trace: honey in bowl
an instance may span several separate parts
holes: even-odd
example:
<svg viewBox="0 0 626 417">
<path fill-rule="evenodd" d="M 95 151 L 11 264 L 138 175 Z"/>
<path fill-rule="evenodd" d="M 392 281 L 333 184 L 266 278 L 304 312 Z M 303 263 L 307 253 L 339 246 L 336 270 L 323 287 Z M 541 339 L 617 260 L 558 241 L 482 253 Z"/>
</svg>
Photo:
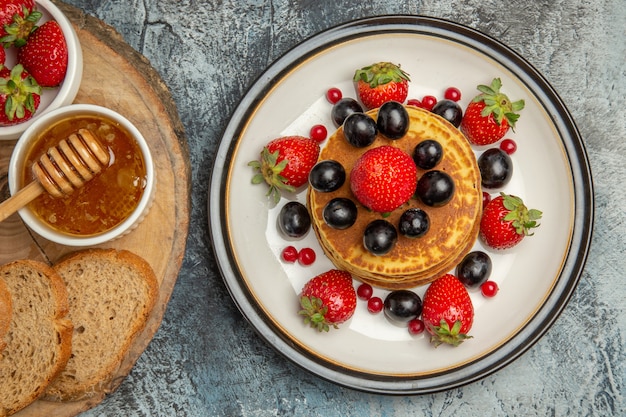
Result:
<svg viewBox="0 0 626 417">
<path fill-rule="evenodd" d="M 71 194 L 60 198 L 55 198 L 47 193 L 43 193 L 29 204 L 29 208 L 39 219 L 62 233 L 78 236 L 94 236 L 110 230 L 125 220 L 139 204 L 146 185 L 146 168 L 139 146 L 129 133 L 121 125 L 104 117 L 93 115 L 75 115 L 58 121 L 44 130 L 27 154 L 25 168 L 22 179 L 22 186 L 34 180 L 31 167 L 43 153 L 81 128 L 87 128 L 111 152 L 111 161 L 108 167 Z"/>
</svg>

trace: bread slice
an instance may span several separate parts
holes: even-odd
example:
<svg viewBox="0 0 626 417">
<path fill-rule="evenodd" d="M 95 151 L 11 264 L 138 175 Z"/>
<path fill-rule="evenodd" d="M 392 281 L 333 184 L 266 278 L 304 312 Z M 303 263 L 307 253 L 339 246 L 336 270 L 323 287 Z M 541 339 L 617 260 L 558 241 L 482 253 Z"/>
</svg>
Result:
<svg viewBox="0 0 626 417">
<path fill-rule="evenodd" d="M 6 343 L 4 339 L 9 330 L 12 313 L 12 304 L 11 295 L 4 280 L 0 278 L 0 353 L 6 345 Z"/>
<path fill-rule="evenodd" d="M 49 386 L 44 396 L 45 400 L 60 401 L 76 401 L 90 398 L 108 391 L 114 374 L 128 351 L 135 337 L 144 327 L 158 296 L 158 282 L 150 265 L 142 258 L 126 250 L 102 249 L 89 249 L 74 253 L 54 266 L 65 282 L 69 295 L 69 316 L 74 324 L 72 355 L 66 367 L 56 380 Z"/>
<path fill-rule="evenodd" d="M 68 307 L 68 300 L 66 288 L 60 276 L 49 266 L 41 262 L 30 260 L 19 260 L 0 267 L 0 280 L 4 281 L 11 297 L 13 311 L 8 332 L 5 337 L 6 346 L 0 355 L 0 416 L 10 415 L 23 408 L 41 395 L 49 384 L 65 366 L 69 359 L 71 351 L 72 323 L 67 319 Z"/>
</svg>

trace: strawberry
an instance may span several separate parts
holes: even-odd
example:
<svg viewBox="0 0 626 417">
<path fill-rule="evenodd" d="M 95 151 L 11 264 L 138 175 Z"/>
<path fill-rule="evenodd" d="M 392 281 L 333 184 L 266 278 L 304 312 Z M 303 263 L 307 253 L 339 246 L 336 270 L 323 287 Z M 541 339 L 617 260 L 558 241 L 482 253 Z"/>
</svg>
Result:
<svg viewBox="0 0 626 417">
<path fill-rule="evenodd" d="M 356 292 L 353 287 L 351 275 L 347 272 L 335 269 L 333 269 L 316 276 L 308 281 L 304 286 L 300 295 L 300 304 L 302 308 L 298 313 L 304 317 L 304 323 L 320 331 L 329 331 L 330 325 L 338 329 L 338 325 L 346 321 L 352 317 L 356 308 Z"/>
<path fill-rule="evenodd" d="M 313 139 L 300 136 L 285 136 L 270 141 L 263 149 L 260 156 L 260 161 L 251 161 L 248 165 L 258 171 L 251 180 L 254 185 L 265 181 L 270 187 L 267 195 L 272 197 L 276 203 L 280 200 L 280 190 L 292 192 L 307 182 L 309 173 L 312 168 L 316 163 L 319 155 L 320 149 L 318 142 Z"/>
<path fill-rule="evenodd" d="M 356 161 L 350 176 L 350 184 L 352 192 L 358 201 L 366 207 L 374 211 L 382 213 L 389 213 L 408 201 L 415 192 L 417 184 L 417 169 L 412 157 L 401 150 L 392 146 L 385 145 L 368 150 Z"/>
<path fill-rule="evenodd" d="M 0 108 L 5 110 L 0 112 L 0 126 L 5 126 L 14 125 L 29 120 L 38 108 L 40 101 L 41 88 L 33 77 L 18 64 L 11 70 L 5 67 L 0 68 Z"/>
<path fill-rule="evenodd" d="M 356 87 L 358 95 L 362 103 L 369 109 L 377 108 L 387 101 L 395 101 L 402 103 L 406 100 L 408 93 L 408 83 L 410 79 L 408 74 L 401 70 L 399 66 L 388 62 L 381 62 L 356 70 L 353 80 L 357 83 Z"/>
<path fill-rule="evenodd" d="M 526 236 L 532 235 L 530 230 L 540 225 L 536 222 L 542 217 L 542 212 L 534 209 L 528 209 L 524 204 L 521 198 L 514 196 L 500 193 L 500 195 L 490 201 L 484 208 L 480 224 L 480 235 L 485 244 L 494 249 L 505 249 L 510 248 L 516 245 Z"/>
<path fill-rule="evenodd" d="M 444 343 L 457 346 L 466 339 L 472 337 L 467 334 L 473 325 L 474 309 L 468 291 L 458 278 L 451 274 L 446 274 L 431 283 L 424 295 L 422 317 L 426 329 L 431 335 L 431 341 L 436 347 Z"/>
<path fill-rule="evenodd" d="M 6 47 L 16 46 L 19 47 L 24 45 L 30 34 L 36 28 L 36 24 L 43 14 L 37 10 L 34 0 L 0 0 L 0 42 Z"/>
<path fill-rule="evenodd" d="M 523 100 L 512 102 L 504 93 L 500 92 L 501 82 L 500 78 L 495 78 L 492 82 L 490 86 L 480 85 L 476 88 L 482 93 L 474 97 L 467 107 L 460 125 L 460 129 L 464 134 L 470 143 L 481 146 L 494 143 L 503 138 L 510 128 L 514 130 L 515 124 L 519 117 L 518 111 L 522 110 L 525 104 Z"/>
<path fill-rule="evenodd" d="M 67 69 L 68 61 L 68 52 L 65 37 L 60 27 L 56 21 L 47 21 L 31 34 L 25 46 L 21 47 L 18 51 L 18 62 L 22 64 L 27 71 L 33 76 L 42 87 L 56 87 L 64 80 Z"/>
</svg>

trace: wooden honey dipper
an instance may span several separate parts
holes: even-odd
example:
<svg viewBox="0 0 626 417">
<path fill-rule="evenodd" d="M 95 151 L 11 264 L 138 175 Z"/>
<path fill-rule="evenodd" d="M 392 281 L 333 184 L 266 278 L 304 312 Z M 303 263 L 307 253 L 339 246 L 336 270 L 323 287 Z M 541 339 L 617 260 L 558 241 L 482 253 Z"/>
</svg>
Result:
<svg viewBox="0 0 626 417">
<path fill-rule="evenodd" d="M 0 222 L 8 217 L 46 191 L 53 197 L 58 198 L 71 194 L 74 190 L 79 188 L 109 165 L 110 157 L 108 149 L 104 148 L 98 139 L 87 129 L 80 129 L 42 155 L 32 168 L 35 179 L 11 197 L 0 204 Z"/>
</svg>

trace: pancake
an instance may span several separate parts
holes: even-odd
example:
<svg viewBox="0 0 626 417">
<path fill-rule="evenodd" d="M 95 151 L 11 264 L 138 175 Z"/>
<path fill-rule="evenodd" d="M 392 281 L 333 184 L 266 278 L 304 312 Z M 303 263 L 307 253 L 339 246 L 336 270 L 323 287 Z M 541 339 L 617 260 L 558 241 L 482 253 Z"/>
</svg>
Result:
<svg viewBox="0 0 626 417">
<path fill-rule="evenodd" d="M 326 193 L 317 191 L 309 187 L 307 201 L 312 221 L 312 226 L 325 253 L 338 268 L 348 271 L 357 279 L 385 289 L 405 289 L 427 284 L 455 267 L 472 248 L 477 238 L 482 207 L 482 196 L 480 177 L 475 155 L 463 134 L 446 120 L 428 111 L 412 106 L 406 106 L 410 121 L 408 132 L 399 140 L 391 140 L 379 134 L 372 145 L 365 148 L 356 148 L 346 140 L 341 127 L 329 137 L 319 156 L 319 160 L 335 160 L 343 166 L 347 174 L 346 182 L 338 190 Z M 370 148 L 386 145 L 398 147 L 411 156 L 416 145 L 426 139 L 433 139 L 440 143 L 443 149 L 443 159 L 434 169 L 446 172 L 454 180 L 455 190 L 452 200 L 440 207 L 429 207 L 413 196 L 407 203 L 390 213 L 385 215 L 367 209 L 357 201 L 350 189 L 349 175 L 357 159 Z M 429 214 L 430 230 L 420 238 L 409 238 L 398 233 L 398 241 L 391 251 L 384 255 L 376 256 L 363 247 L 363 232 L 370 222 L 377 219 L 385 219 L 397 227 L 401 214 L 409 208 L 420 208 Z M 358 212 L 356 223 L 348 229 L 340 230 L 328 226 L 323 219 L 323 211 L 328 201 L 338 197 L 348 198 L 356 203 Z M 371 117 L 376 118 L 377 108 L 368 112 Z M 418 177 L 427 172 L 418 167 Z"/>
</svg>

